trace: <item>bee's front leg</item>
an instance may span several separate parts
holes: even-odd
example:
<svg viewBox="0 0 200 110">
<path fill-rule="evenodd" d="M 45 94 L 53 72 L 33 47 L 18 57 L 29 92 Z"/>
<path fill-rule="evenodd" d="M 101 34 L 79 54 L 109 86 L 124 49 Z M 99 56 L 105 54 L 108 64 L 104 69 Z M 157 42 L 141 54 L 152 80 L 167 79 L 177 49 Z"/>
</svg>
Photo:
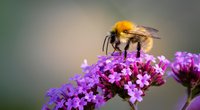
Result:
<svg viewBox="0 0 200 110">
<path fill-rule="evenodd" d="M 122 52 L 120 48 L 119 47 L 120 43 L 121 45 L 120 41 L 119 41 L 115 43 L 115 47 L 113 43 L 112 45 L 114 49 L 113 54 L 112 52 L 112 56 L 116 50 L 120 52 L 120 56 Z"/>
</svg>

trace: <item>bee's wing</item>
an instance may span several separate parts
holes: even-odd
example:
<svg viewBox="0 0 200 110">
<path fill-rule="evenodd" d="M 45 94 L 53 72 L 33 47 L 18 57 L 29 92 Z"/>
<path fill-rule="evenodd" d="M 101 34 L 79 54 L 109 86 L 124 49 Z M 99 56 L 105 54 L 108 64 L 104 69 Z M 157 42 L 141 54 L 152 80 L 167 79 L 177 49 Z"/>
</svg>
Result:
<svg viewBox="0 0 200 110">
<path fill-rule="evenodd" d="M 137 27 L 141 27 L 146 29 L 147 30 L 151 32 L 158 32 L 158 30 L 154 28 L 145 26 L 139 25 L 137 25 Z"/>
<path fill-rule="evenodd" d="M 156 39 L 160 39 L 160 38 L 157 33 L 159 32 L 157 29 L 150 27 L 140 25 L 136 26 L 139 28 L 143 28 L 147 30 L 151 35 L 151 37 Z"/>
</svg>

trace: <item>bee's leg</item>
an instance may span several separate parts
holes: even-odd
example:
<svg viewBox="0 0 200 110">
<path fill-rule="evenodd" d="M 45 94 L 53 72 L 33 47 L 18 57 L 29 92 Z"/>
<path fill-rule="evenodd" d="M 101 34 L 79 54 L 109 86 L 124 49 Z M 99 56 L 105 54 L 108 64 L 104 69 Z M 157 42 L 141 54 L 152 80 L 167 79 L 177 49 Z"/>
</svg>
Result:
<svg viewBox="0 0 200 110">
<path fill-rule="evenodd" d="M 131 39 L 129 39 L 124 49 L 125 50 L 124 53 L 124 60 L 126 60 L 127 55 L 127 51 L 129 48 L 129 44 L 130 46 Z"/>
<path fill-rule="evenodd" d="M 114 44 L 113 43 L 111 44 L 114 50 L 113 53 L 116 51 Z"/>
<path fill-rule="evenodd" d="M 113 55 L 116 50 L 115 46 L 114 45 L 113 43 L 112 46 L 114 50 L 111 55 Z"/>
<path fill-rule="evenodd" d="M 120 56 L 121 54 L 121 49 L 119 48 L 120 42 L 119 41 L 115 43 L 115 47 L 114 45 L 112 45 L 114 49 L 113 53 L 112 54 L 116 51 L 116 50 L 120 52 Z"/>
<path fill-rule="evenodd" d="M 136 58 L 139 58 L 140 56 L 141 44 L 139 41 L 137 44 L 137 51 Z"/>
<path fill-rule="evenodd" d="M 120 41 L 118 41 L 115 46 L 116 50 L 120 52 L 120 55 L 122 51 L 119 47 L 120 43 L 121 45 Z"/>
</svg>

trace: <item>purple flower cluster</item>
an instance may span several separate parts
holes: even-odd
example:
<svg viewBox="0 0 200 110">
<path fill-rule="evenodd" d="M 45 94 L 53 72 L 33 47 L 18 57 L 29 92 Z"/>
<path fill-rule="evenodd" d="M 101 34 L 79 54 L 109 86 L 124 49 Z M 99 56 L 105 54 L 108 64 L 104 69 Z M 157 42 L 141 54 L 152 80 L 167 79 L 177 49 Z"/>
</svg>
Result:
<svg viewBox="0 0 200 110">
<path fill-rule="evenodd" d="M 172 72 L 169 74 L 172 75 L 175 80 L 180 83 L 184 86 L 188 87 L 188 86 L 192 87 L 200 85 L 200 54 L 195 54 L 184 52 L 176 52 L 175 54 L 175 58 L 174 62 L 172 62 L 171 66 Z"/>
<path fill-rule="evenodd" d="M 169 61 L 163 56 L 158 57 L 158 63 L 156 63 L 156 58 L 151 55 L 142 53 L 140 58 L 136 58 L 136 53 L 132 52 L 127 54 L 127 58 L 128 59 L 124 60 L 124 56 L 117 52 L 112 55 L 104 56 L 98 56 L 99 59 L 97 63 L 92 65 L 88 65 L 86 59 L 81 66 L 82 70 L 85 75 L 82 78 L 79 74 L 69 80 L 76 81 L 76 86 L 70 83 L 66 84 L 59 88 L 53 88 L 47 91 L 46 95 L 50 98 L 48 104 L 43 106 L 43 110 L 50 110 L 47 105 L 51 105 L 56 110 L 84 110 L 82 109 L 91 110 L 101 107 L 107 101 L 113 97 L 117 94 L 122 98 L 129 102 L 133 104 L 137 102 L 141 102 L 143 99 L 142 97 L 145 95 L 145 91 L 151 86 L 159 86 L 165 83 L 163 76 L 168 65 Z"/>
<path fill-rule="evenodd" d="M 181 110 L 186 110 L 192 99 L 193 99 L 199 95 L 200 93 L 200 54 L 194 54 L 186 52 L 176 52 L 175 54 L 175 58 L 173 62 L 172 61 L 171 66 L 172 72 L 171 70 L 170 74 L 176 81 L 180 83 L 187 88 L 187 99 L 184 105 Z"/>
</svg>

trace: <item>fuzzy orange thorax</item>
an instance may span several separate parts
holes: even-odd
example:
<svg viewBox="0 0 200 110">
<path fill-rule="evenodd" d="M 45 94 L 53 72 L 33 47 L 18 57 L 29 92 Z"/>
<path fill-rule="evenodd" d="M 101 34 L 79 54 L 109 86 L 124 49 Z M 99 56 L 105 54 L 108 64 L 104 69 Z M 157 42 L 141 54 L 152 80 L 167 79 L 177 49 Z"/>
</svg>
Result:
<svg viewBox="0 0 200 110">
<path fill-rule="evenodd" d="M 116 32 L 120 33 L 126 30 L 128 31 L 136 29 L 135 28 L 135 26 L 132 22 L 128 21 L 120 21 L 116 23 L 113 28 L 113 31 L 118 31 Z"/>
</svg>

